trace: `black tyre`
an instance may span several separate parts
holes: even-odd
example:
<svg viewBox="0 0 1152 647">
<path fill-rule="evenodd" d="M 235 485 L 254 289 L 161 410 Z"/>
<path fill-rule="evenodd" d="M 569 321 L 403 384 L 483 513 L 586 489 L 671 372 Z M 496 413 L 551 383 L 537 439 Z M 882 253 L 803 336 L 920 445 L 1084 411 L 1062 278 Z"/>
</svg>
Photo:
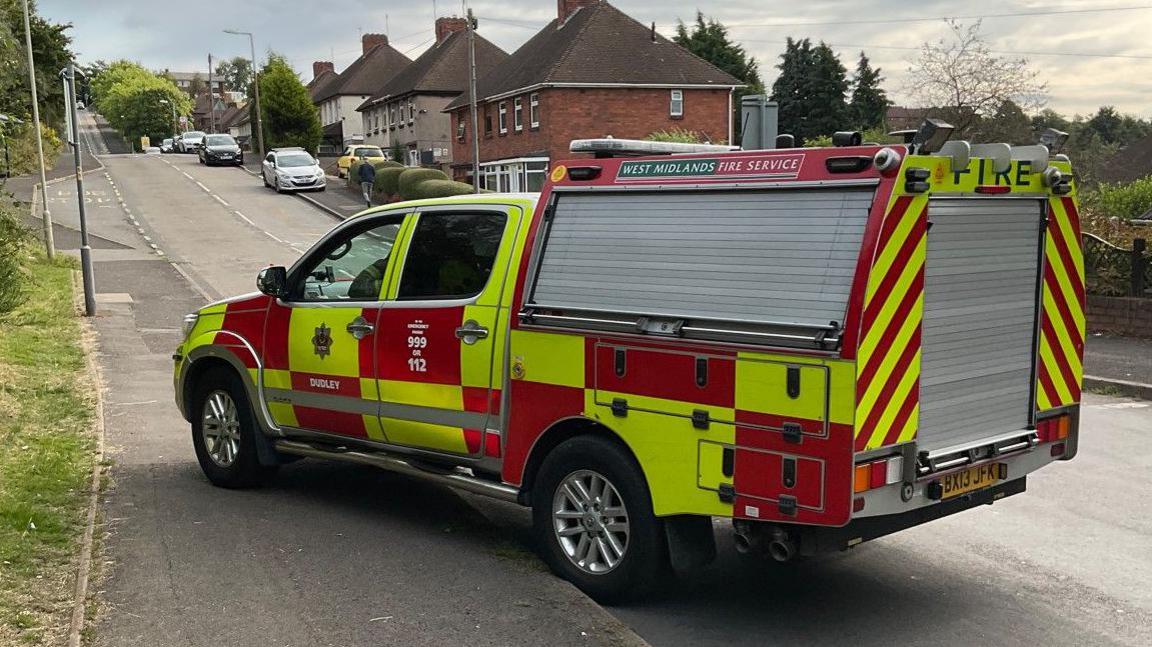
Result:
<svg viewBox="0 0 1152 647">
<path fill-rule="evenodd" d="M 261 173 L 261 177 L 263 186 L 266 188 L 270 188 L 270 185 L 262 171 Z"/>
<path fill-rule="evenodd" d="M 214 485 L 229 488 L 245 488 L 261 485 L 275 473 L 277 467 L 260 464 L 256 446 L 257 434 L 263 433 L 258 427 L 244 386 L 236 373 L 230 370 L 214 368 L 206 372 L 193 387 L 191 402 L 193 444 L 198 461 L 204 473 Z"/>
<path fill-rule="evenodd" d="M 602 603 L 616 603 L 642 596 L 663 581 L 671 573 L 662 523 L 653 513 L 650 494 L 642 472 L 631 457 L 618 444 L 593 436 L 577 436 L 557 446 L 544 460 L 532 492 L 534 531 L 544 559 L 556 574 L 570 581 L 591 597 Z"/>
</svg>

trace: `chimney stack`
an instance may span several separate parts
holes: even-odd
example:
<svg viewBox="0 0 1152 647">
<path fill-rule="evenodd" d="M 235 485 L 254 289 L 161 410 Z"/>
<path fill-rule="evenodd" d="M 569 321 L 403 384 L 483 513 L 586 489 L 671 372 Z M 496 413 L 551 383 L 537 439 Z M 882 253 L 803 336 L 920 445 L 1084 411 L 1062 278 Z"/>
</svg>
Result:
<svg viewBox="0 0 1152 647">
<path fill-rule="evenodd" d="M 362 35 L 362 53 L 366 53 L 378 45 L 388 45 L 388 40 L 387 35 L 376 33 L 367 33 Z"/>
<path fill-rule="evenodd" d="M 601 1 L 599 0 L 558 0 L 558 17 L 560 21 L 564 21 L 573 13 L 580 8 L 597 4 Z"/>
<path fill-rule="evenodd" d="M 440 43 L 451 34 L 459 31 L 463 31 L 467 29 L 467 22 L 466 18 L 458 17 L 441 17 L 436 19 L 435 24 L 436 43 Z"/>
<path fill-rule="evenodd" d="M 319 76 L 325 71 L 329 71 L 334 72 L 334 66 L 333 62 L 327 61 L 316 61 L 312 63 L 313 77 L 314 79 Z"/>
</svg>

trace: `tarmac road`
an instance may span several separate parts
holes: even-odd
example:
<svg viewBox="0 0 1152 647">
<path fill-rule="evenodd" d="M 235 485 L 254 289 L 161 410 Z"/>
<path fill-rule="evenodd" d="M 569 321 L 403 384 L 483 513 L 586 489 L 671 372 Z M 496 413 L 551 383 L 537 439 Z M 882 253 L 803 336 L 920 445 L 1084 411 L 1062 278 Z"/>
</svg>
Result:
<svg viewBox="0 0 1152 647">
<path fill-rule="evenodd" d="M 721 556 L 717 564 L 683 578 L 649 603 L 604 610 L 545 571 L 527 541 L 527 515 L 518 508 L 369 469 L 307 460 L 285 467 L 272 487 L 239 493 L 210 487 L 195 464 L 186 425 L 172 405 L 169 354 L 178 342 L 179 318 L 209 297 L 251 291 L 257 269 L 269 263 L 286 264 L 336 222 L 303 201 L 276 195 L 240 169 L 200 167 L 192 156 L 104 156 L 110 178 L 96 176 L 90 186 L 116 197 L 116 208 L 90 209 L 92 231 L 118 243 L 94 252 L 100 316 L 97 320 L 113 481 L 102 511 L 109 527 L 102 611 L 96 630 L 99 645 L 535 645 L 638 644 L 634 631 L 653 645 L 885 644 L 1152 645 L 1152 520 L 1152 455 L 1146 450 L 1152 429 L 1152 405 L 1090 394 L 1084 414 L 1080 457 L 1037 473 L 1021 495 L 859 547 L 847 553 L 781 566 L 734 555 L 728 527 L 718 524 Z"/>
</svg>

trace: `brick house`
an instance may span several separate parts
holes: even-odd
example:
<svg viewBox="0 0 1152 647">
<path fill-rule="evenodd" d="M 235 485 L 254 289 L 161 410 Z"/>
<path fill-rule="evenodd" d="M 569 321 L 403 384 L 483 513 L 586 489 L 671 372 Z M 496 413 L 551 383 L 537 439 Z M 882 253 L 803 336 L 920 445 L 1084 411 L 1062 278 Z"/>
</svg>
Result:
<svg viewBox="0 0 1152 647">
<path fill-rule="evenodd" d="M 323 80 L 318 73 L 311 90 L 313 102 L 319 110 L 324 133 L 324 145 L 341 149 L 346 138 L 362 135 L 362 120 L 356 108 L 399 72 L 410 64 L 411 60 L 390 46 L 386 34 L 363 34 L 362 39 L 362 54 L 342 72 Z M 328 62 L 319 61 L 313 64 L 313 72 L 333 71 Z"/>
<path fill-rule="evenodd" d="M 436 43 L 357 108 L 362 116 L 365 141 L 388 150 L 396 143 L 406 152 L 400 161 L 408 165 L 446 166 L 452 162 L 452 131 L 451 116 L 443 111 L 448 103 L 468 89 L 468 65 L 469 57 L 466 19 L 454 17 L 440 17 L 435 22 Z M 474 38 L 477 75 L 482 76 L 508 57 L 507 53 L 477 34 Z"/>
<path fill-rule="evenodd" d="M 596 137 L 643 138 L 656 131 L 677 128 L 696 132 L 702 138 L 717 143 L 731 140 L 732 92 L 741 82 L 601 0 L 557 0 L 557 18 L 477 82 L 480 164 L 484 187 L 504 191 L 536 191 L 542 185 L 550 160 L 576 157 L 568 152 L 570 140 Z M 472 132 L 467 93 L 455 98 L 445 109 L 453 116 L 453 176 L 462 181 L 471 181 Z"/>
</svg>

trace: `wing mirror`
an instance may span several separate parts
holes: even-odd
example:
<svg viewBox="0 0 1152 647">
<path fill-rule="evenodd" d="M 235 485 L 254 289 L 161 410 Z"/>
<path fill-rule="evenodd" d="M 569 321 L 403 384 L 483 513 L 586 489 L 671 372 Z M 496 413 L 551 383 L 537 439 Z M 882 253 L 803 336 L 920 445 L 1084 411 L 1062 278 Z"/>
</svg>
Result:
<svg viewBox="0 0 1152 647">
<path fill-rule="evenodd" d="M 279 298 L 287 295 L 287 271 L 285 267 L 281 266 L 270 266 L 260 271 L 257 280 L 257 286 L 259 291 L 266 295 Z"/>
</svg>

